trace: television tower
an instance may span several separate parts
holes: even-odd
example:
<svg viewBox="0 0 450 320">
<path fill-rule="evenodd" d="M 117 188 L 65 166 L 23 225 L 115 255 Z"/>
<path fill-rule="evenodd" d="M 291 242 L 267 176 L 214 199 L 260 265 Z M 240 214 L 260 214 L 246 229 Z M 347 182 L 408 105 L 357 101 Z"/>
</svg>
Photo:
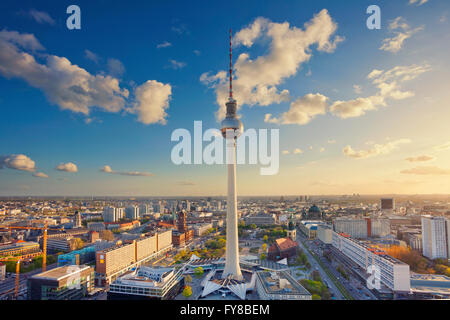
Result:
<svg viewBox="0 0 450 320">
<path fill-rule="evenodd" d="M 236 187 L 236 139 L 240 136 L 243 131 L 243 124 L 237 117 L 236 113 L 237 109 L 237 101 L 233 99 L 232 84 L 232 34 L 230 28 L 230 46 L 229 57 L 230 61 L 229 70 L 229 98 L 226 104 L 226 117 L 221 124 L 221 131 L 223 136 L 226 140 L 226 144 L 228 179 L 227 208 L 226 229 L 226 255 L 225 266 L 222 278 L 230 276 L 236 280 L 243 280 L 243 278 L 239 263 L 238 236 L 237 194 Z"/>
</svg>

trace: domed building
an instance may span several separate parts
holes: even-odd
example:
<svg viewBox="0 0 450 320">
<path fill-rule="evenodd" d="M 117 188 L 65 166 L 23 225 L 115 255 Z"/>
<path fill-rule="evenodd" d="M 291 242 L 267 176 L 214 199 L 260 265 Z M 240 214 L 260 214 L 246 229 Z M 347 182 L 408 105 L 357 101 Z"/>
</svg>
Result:
<svg viewBox="0 0 450 320">
<path fill-rule="evenodd" d="M 310 220 L 321 220 L 323 215 L 322 214 L 321 210 L 314 204 L 314 205 L 310 207 L 307 213 L 307 219 Z"/>
</svg>

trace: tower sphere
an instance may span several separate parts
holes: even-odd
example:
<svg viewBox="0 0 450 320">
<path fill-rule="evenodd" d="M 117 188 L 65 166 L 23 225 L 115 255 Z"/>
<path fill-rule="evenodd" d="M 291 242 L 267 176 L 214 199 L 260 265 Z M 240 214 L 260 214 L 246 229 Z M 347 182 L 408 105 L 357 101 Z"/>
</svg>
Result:
<svg viewBox="0 0 450 320">
<path fill-rule="evenodd" d="M 227 138 L 226 134 L 228 129 L 229 130 L 233 130 L 233 138 L 235 139 L 237 138 L 243 133 L 244 129 L 242 122 L 237 118 L 236 113 L 236 102 L 234 99 L 230 99 L 226 104 L 227 108 L 226 118 L 222 121 L 221 126 L 221 131 L 224 138 Z"/>
</svg>

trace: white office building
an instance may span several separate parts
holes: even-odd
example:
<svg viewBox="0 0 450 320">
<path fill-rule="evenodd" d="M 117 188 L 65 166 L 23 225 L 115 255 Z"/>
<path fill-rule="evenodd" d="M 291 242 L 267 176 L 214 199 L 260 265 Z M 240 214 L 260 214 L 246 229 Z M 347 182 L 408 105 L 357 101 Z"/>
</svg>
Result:
<svg viewBox="0 0 450 320">
<path fill-rule="evenodd" d="M 450 258 L 450 254 L 449 250 L 450 244 L 450 221 L 441 216 L 434 217 L 428 215 L 422 217 L 422 245 L 423 255 L 429 259 L 446 258 Z"/>
</svg>

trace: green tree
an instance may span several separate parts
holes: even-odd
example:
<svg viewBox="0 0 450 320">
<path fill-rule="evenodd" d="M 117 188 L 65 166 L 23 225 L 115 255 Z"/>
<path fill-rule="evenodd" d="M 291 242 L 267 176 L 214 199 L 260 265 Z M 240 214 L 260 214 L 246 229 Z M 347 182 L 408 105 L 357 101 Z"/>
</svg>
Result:
<svg viewBox="0 0 450 320">
<path fill-rule="evenodd" d="M 312 296 L 312 300 L 321 300 L 321 296 L 317 294 L 313 294 Z"/>
<path fill-rule="evenodd" d="M 184 297 L 188 298 L 189 297 L 192 295 L 192 290 L 191 286 L 185 286 L 183 290 L 183 293 L 182 293 Z"/>
<path fill-rule="evenodd" d="M 226 245 L 226 240 L 222 238 L 221 238 L 217 241 L 218 243 L 218 247 L 221 248 L 225 247 Z"/>
<path fill-rule="evenodd" d="M 262 246 L 262 251 L 265 252 L 267 248 L 267 244 L 265 242 Z"/>
<path fill-rule="evenodd" d="M 314 281 L 320 281 L 322 280 L 320 274 L 320 272 L 316 270 L 314 270 L 313 272 L 312 270 L 311 277 Z"/>
<path fill-rule="evenodd" d="M 101 239 L 111 241 L 115 240 L 114 239 L 114 235 L 112 231 L 110 230 L 101 230 L 99 235 Z"/>
<path fill-rule="evenodd" d="M 260 260 L 266 260 L 266 254 L 264 253 L 262 253 L 260 257 Z"/>
<path fill-rule="evenodd" d="M 204 274 L 204 271 L 202 267 L 198 267 L 194 269 L 194 273 L 196 276 L 200 276 Z"/>
</svg>

